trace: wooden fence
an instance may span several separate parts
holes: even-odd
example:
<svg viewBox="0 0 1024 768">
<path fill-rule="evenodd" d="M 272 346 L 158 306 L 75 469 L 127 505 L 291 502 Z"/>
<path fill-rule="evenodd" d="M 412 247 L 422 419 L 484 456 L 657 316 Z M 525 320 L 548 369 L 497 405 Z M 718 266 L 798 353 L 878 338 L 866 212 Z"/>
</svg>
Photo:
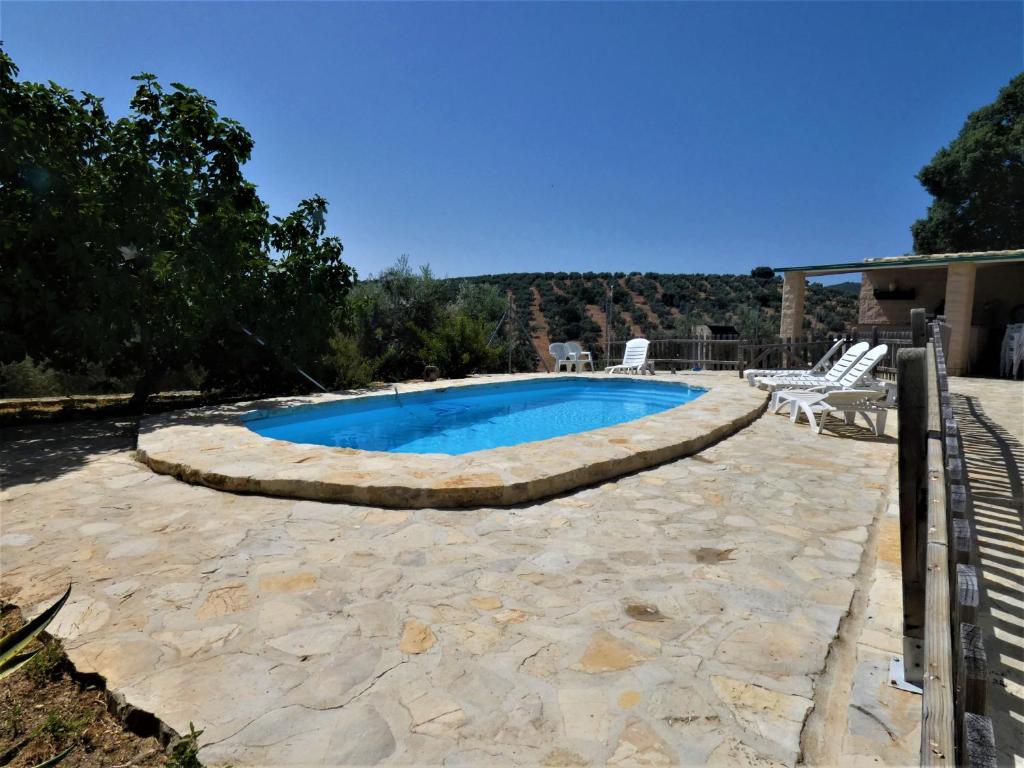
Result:
<svg viewBox="0 0 1024 768">
<path fill-rule="evenodd" d="M 735 370 L 739 364 L 739 348 L 741 344 L 738 335 L 718 335 L 705 338 L 689 338 L 651 339 L 648 351 L 648 361 L 653 362 L 657 370 L 688 370 L 698 367 L 708 370 Z M 612 341 L 608 346 L 604 363 L 605 366 L 618 364 L 623 359 L 626 341 Z"/>
<path fill-rule="evenodd" d="M 747 342 L 741 345 L 739 350 L 740 358 L 738 367 L 741 377 L 745 369 L 791 369 L 809 368 L 816 364 L 832 345 L 836 339 L 825 338 L 817 339 L 801 339 L 779 338 L 770 342 L 752 343 Z"/>
<path fill-rule="evenodd" d="M 737 335 L 720 335 L 707 338 L 651 339 L 648 358 L 658 370 L 689 370 L 697 367 L 709 370 L 736 370 L 741 377 L 746 369 L 799 369 L 812 367 L 840 336 L 817 338 L 776 338 L 768 341 L 752 342 L 741 340 Z M 876 375 L 880 378 L 895 380 L 897 374 L 896 357 L 898 350 L 911 345 L 910 329 L 875 328 L 868 331 L 849 331 L 841 337 L 851 344 L 861 341 L 868 341 L 873 345 L 884 343 L 890 347 L 876 369 Z M 613 341 L 608 346 L 603 364 L 609 366 L 621 361 L 626 341 Z"/>
<path fill-rule="evenodd" d="M 897 357 L 900 350 L 912 346 L 912 328 L 874 327 L 869 329 L 854 330 L 847 333 L 846 337 L 850 342 L 867 341 L 873 346 L 880 344 L 886 344 L 888 349 L 886 354 L 879 363 L 875 370 L 876 377 L 895 381 L 897 377 Z"/>
<path fill-rule="evenodd" d="M 976 622 L 979 594 L 972 503 L 966 481 L 962 439 L 950 404 L 944 350 L 948 340 L 948 327 L 940 320 L 930 325 L 926 344 L 924 310 L 914 310 L 911 342 L 897 354 L 899 398 L 899 493 L 904 615 L 904 666 L 907 679 L 923 687 L 921 764 L 927 766 L 992 766 L 996 765 L 992 722 L 986 715 L 986 656 L 981 634 Z"/>
</svg>

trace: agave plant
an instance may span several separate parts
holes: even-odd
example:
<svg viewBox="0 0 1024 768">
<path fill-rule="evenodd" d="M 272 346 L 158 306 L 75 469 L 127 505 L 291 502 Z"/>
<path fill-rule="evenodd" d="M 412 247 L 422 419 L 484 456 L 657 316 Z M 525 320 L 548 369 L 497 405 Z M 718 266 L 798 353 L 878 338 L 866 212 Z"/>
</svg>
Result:
<svg viewBox="0 0 1024 768">
<path fill-rule="evenodd" d="M 70 595 L 71 588 L 70 584 L 64 594 L 52 605 L 35 618 L 9 634 L 0 639 L 0 679 L 5 678 L 26 664 L 34 657 L 38 650 L 20 653 L 52 620 L 63 606 Z"/>
<path fill-rule="evenodd" d="M 18 629 L 0 639 L 0 679 L 7 677 L 29 662 L 39 650 L 20 652 L 47 627 L 68 599 L 71 589 L 70 584 L 64 594 L 52 605 L 35 618 Z M 51 768 L 63 760 L 73 750 L 72 746 L 33 768 Z"/>
<path fill-rule="evenodd" d="M 63 760 L 75 747 L 71 746 L 49 759 L 32 767 L 35 768 L 50 768 Z"/>
</svg>

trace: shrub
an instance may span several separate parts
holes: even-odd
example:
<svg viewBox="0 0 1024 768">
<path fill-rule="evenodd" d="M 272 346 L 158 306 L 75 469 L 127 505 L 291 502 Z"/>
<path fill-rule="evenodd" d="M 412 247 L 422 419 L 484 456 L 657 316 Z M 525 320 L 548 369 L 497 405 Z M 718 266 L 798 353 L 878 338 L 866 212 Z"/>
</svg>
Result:
<svg viewBox="0 0 1024 768">
<path fill-rule="evenodd" d="M 343 389 L 364 387 L 374 380 L 376 370 L 375 361 L 364 356 L 360 350 L 358 341 L 353 335 L 337 332 L 329 340 L 330 352 L 323 361 L 325 369 L 331 374 L 333 387 Z"/>
<path fill-rule="evenodd" d="M 473 373 L 494 370 L 498 364 L 498 351 L 488 344 L 489 329 L 483 322 L 460 314 L 447 317 L 431 332 L 422 332 L 423 345 L 420 352 L 420 358 L 424 365 L 436 365 L 440 370 L 442 375 L 451 378 L 461 378 Z"/>
<path fill-rule="evenodd" d="M 44 365 L 35 363 L 29 356 L 18 362 L 0 366 L 0 396 L 7 397 L 40 397 L 63 394 L 59 374 Z"/>
</svg>

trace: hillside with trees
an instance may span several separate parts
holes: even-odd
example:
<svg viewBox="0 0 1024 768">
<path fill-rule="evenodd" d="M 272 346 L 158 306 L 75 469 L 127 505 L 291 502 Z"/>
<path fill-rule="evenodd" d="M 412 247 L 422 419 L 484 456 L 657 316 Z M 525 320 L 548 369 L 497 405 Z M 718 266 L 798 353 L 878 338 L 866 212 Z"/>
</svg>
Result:
<svg viewBox="0 0 1024 768">
<path fill-rule="evenodd" d="M 604 350 L 606 327 L 614 342 L 640 335 L 650 339 L 690 337 L 695 326 L 704 324 L 733 325 L 744 339 L 763 340 L 777 335 L 783 281 L 762 267 L 750 275 L 643 273 L 518 273 L 487 275 L 447 280 L 450 285 L 489 285 L 500 294 L 512 297 L 513 309 L 521 327 L 528 328 L 536 349 L 545 353 L 549 341 L 576 340 L 595 351 Z M 840 332 L 857 319 L 857 297 L 846 290 L 808 283 L 806 296 L 807 330 L 816 334 Z"/>
</svg>

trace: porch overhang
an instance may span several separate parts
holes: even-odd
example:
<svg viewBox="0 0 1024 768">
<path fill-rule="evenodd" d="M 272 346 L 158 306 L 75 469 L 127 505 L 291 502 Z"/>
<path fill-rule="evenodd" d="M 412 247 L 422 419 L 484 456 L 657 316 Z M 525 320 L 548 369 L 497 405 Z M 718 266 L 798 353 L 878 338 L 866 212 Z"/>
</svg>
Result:
<svg viewBox="0 0 1024 768">
<path fill-rule="evenodd" d="M 860 261 L 821 265 L 795 266 L 774 268 L 775 272 L 783 273 L 794 272 L 801 272 L 808 276 L 869 271 L 896 268 L 931 268 L 956 264 L 996 262 L 1002 263 L 1024 261 L 1024 249 L 920 255 L 909 255 L 868 259 Z"/>
<path fill-rule="evenodd" d="M 947 369 L 954 375 L 963 375 L 969 368 L 971 326 L 977 270 L 986 266 L 1024 262 L 1024 249 L 1010 250 L 897 256 L 834 264 L 784 267 L 774 269 L 783 275 L 782 306 L 780 320 L 780 336 L 790 338 L 801 337 L 803 330 L 805 279 L 810 276 L 894 270 L 946 268 L 944 308 L 946 318 L 952 332 L 947 357 Z"/>
</svg>

